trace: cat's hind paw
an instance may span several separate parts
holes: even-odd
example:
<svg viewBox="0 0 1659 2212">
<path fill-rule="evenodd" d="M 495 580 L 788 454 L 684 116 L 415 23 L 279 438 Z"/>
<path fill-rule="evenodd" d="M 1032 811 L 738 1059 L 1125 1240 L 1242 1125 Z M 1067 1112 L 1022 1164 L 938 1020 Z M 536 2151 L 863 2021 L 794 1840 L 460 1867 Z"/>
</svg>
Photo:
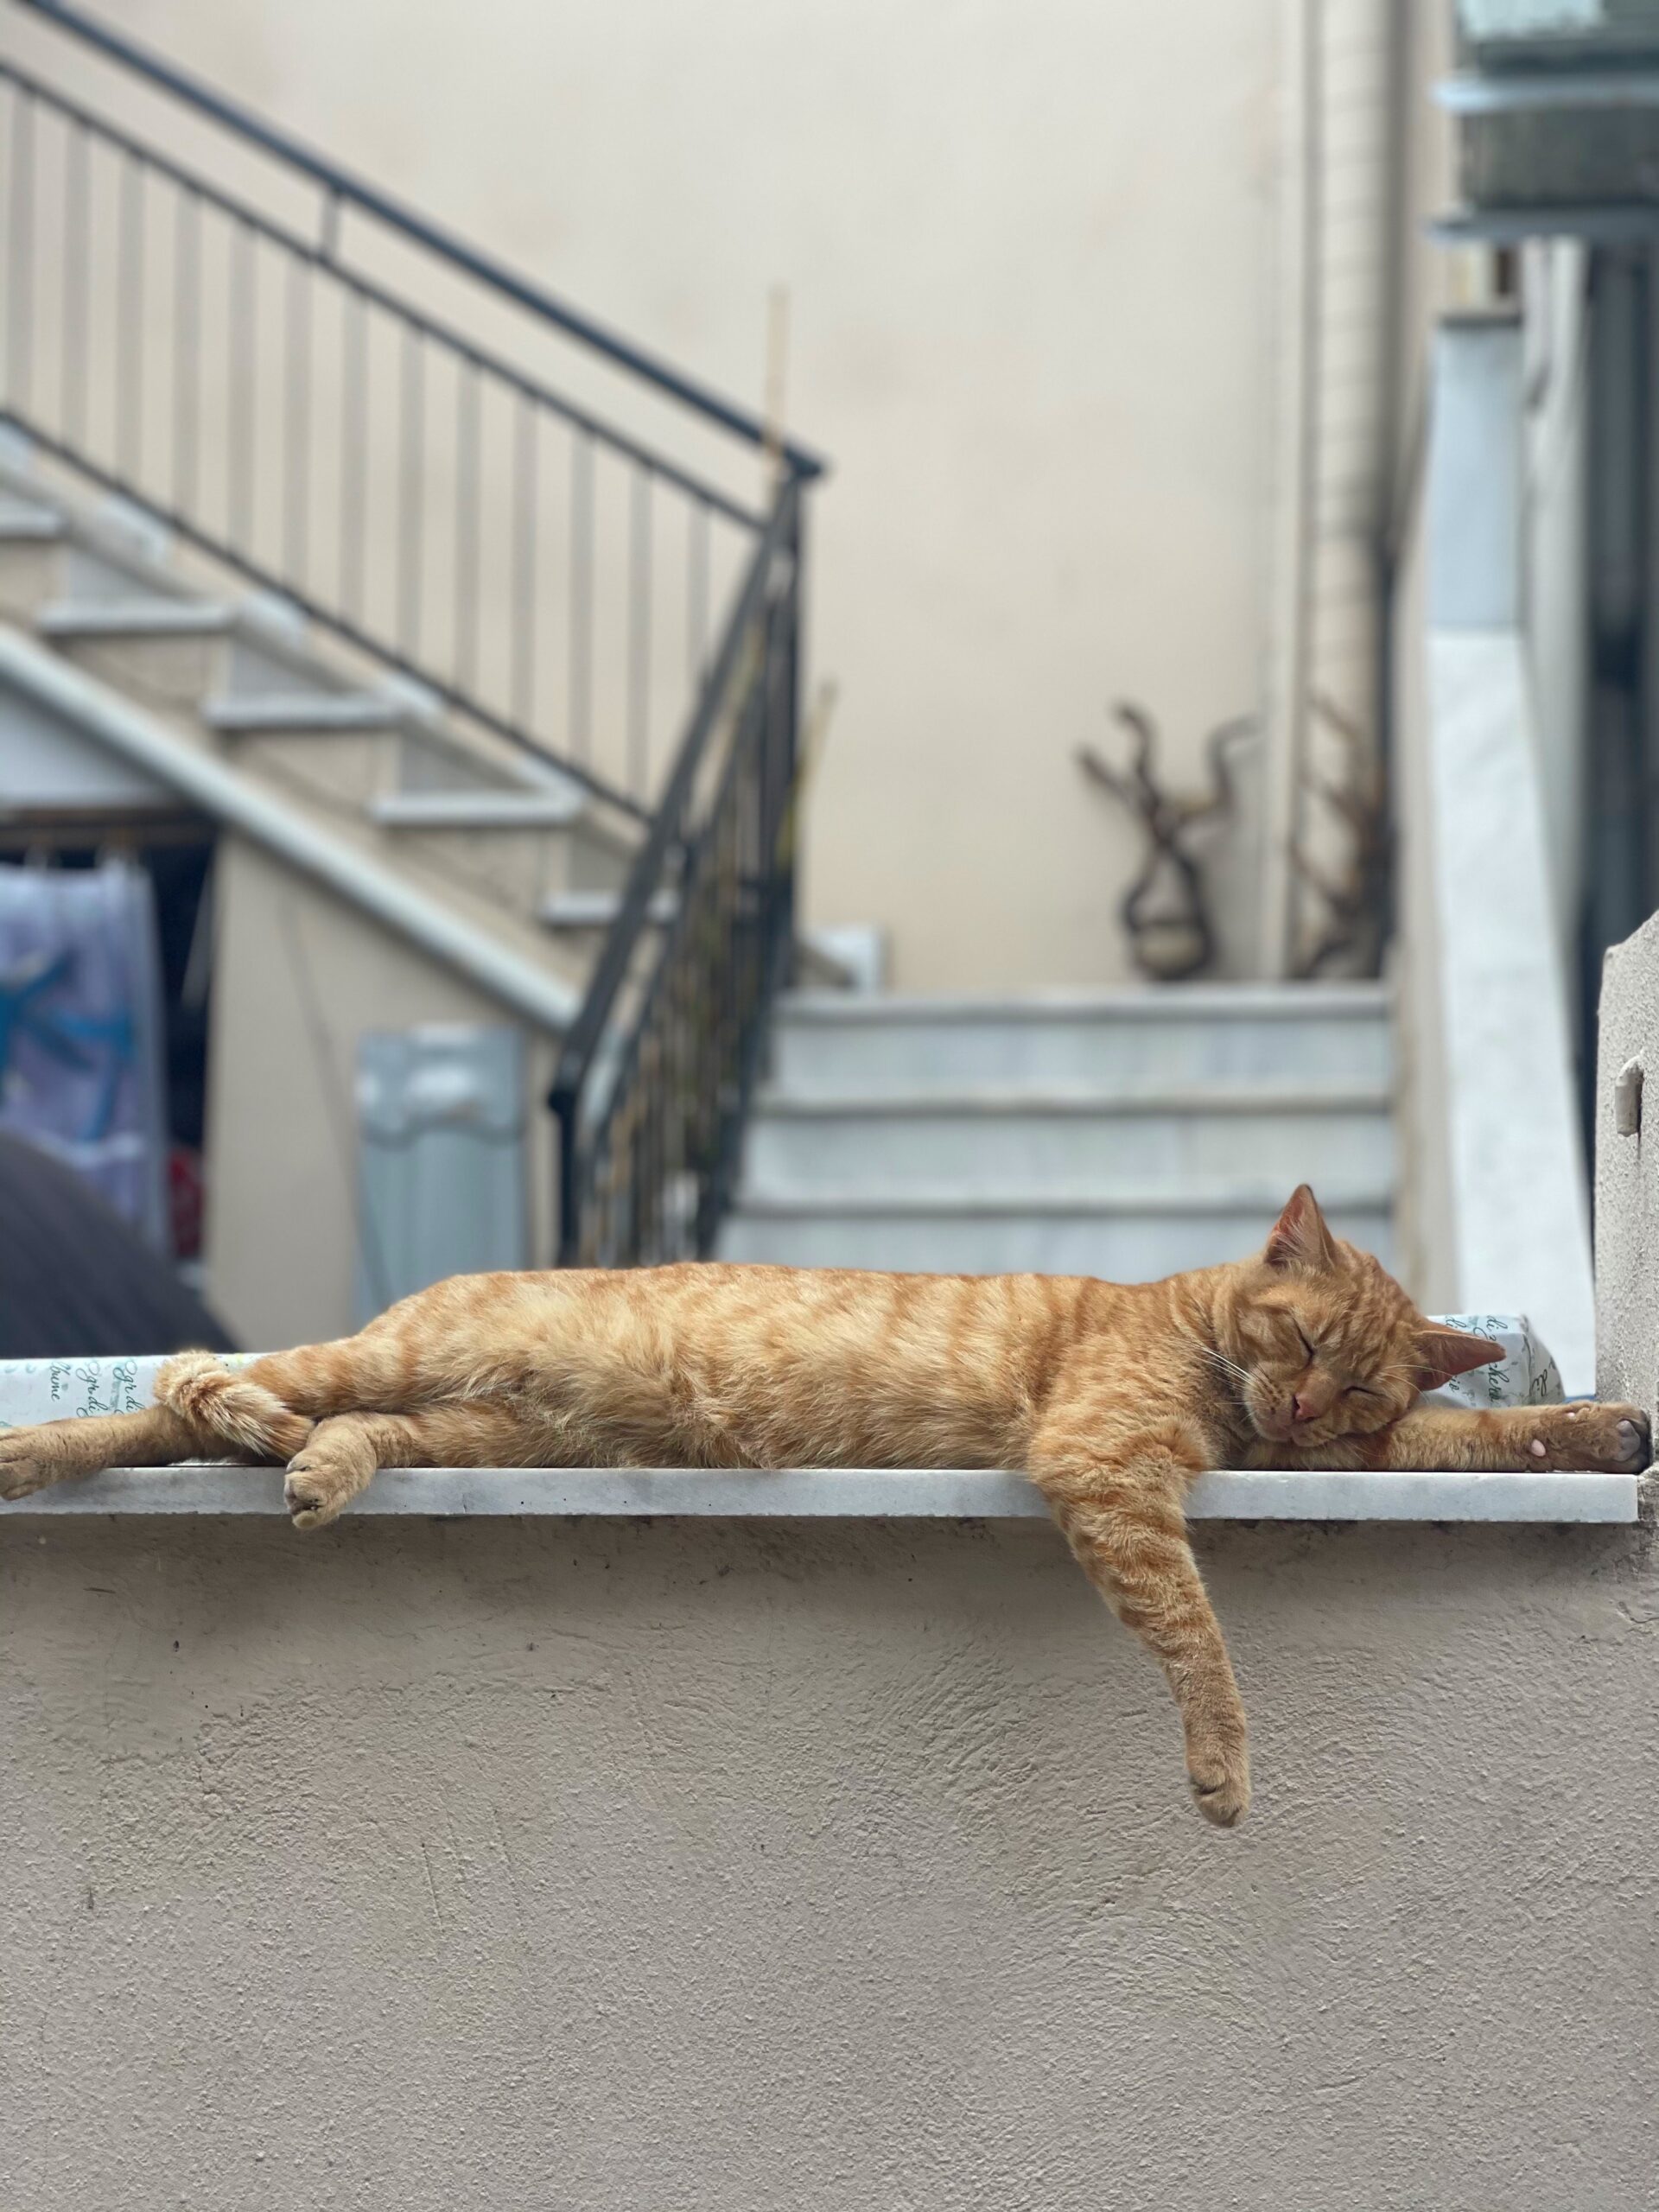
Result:
<svg viewBox="0 0 1659 2212">
<path fill-rule="evenodd" d="M 337 1518 L 361 1486 L 350 1471 L 321 1456 L 302 1452 L 289 1463 L 284 1480 L 284 1501 L 296 1529 L 308 1530 L 327 1525 Z"/>
</svg>

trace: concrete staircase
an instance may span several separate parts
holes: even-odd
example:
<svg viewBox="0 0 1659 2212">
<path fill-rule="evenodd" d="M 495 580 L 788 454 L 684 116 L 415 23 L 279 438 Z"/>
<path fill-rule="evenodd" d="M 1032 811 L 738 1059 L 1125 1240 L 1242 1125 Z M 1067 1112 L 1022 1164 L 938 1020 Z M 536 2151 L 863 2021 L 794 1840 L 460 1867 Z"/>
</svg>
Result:
<svg viewBox="0 0 1659 2212">
<path fill-rule="evenodd" d="M 1343 1232 L 1387 1255 L 1394 1183 L 1389 1008 L 1381 987 L 1234 987 L 949 1000 L 810 990 L 785 998 L 776 1022 L 770 1071 L 749 1128 L 741 1191 L 720 1245 L 728 1258 L 954 1270 L 1039 1269 L 1137 1279 L 1236 1255 L 1260 1240 L 1290 1187 L 1311 1179 Z M 428 696 L 356 667 L 276 601 L 224 596 L 190 581 L 161 531 L 130 511 L 73 495 L 11 454 L 0 454 L 0 618 L 146 712 L 193 758 L 206 755 L 300 831 L 326 841 L 546 985 L 543 1020 L 556 1029 L 574 1012 L 626 874 L 638 826 L 557 771 L 446 716 Z"/>
<path fill-rule="evenodd" d="M 1382 985 L 1235 985 L 970 1000 L 796 993 L 779 1007 L 771 1071 L 749 1127 L 739 1200 L 723 1230 L 721 1255 L 733 1259 L 972 1272 L 1029 1269 L 1138 1281 L 1238 1256 L 1259 1243 L 1294 1184 L 1311 1180 L 1339 1231 L 1388 1259 L 1395 1180 L 1390 1008 Z"/>
<path fill-rule="evenodd" d="M 190 581 L 162 530 L 117 504 L 71 494 L 14 450 L 0 455 L 0 622 L 11 624 L 157 721 L 171 740 L 208 757 L 289 821 L 350 850 L 409 893 L 542 974 L 573 1014 L 640 831 L 628 814 L 591 798 L 575 779 L 449 716 L 419 689 L 385 679 L 311 630 L 280 600 L 224 595 Z M 0 805 L 27 804 L 13 784 Z"/>
</svg>

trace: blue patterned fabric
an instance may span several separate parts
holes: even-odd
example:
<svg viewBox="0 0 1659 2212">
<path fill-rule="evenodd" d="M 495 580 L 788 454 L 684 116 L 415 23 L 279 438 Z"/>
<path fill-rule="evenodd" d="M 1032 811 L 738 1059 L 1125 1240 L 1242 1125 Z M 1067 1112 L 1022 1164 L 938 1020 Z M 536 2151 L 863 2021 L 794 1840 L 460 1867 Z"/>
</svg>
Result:
<svg viewBox="0 0 1659 2212">
<path fill-rule="evenodd" d="M 167 1249 L 165 1114 L 162 1076 L 163 1014 L 153 907 L 148 876 L 130 863 L 115 861 L 86 871 L 0 866 L 0 1126 L 12 1130 L 73 1166 L 160 1249 Z"/>
</svg>

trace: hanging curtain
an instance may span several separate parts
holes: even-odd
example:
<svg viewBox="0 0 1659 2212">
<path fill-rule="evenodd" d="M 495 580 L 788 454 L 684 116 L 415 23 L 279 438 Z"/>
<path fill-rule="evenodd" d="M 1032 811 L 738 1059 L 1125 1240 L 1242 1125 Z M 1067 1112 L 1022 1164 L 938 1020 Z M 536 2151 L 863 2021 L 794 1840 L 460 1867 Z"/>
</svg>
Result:
<svg viewBox="0 0 1659 2212">
<path fill-rule="evenodd" d="M 169 1250 L 166 1188 L 167 1133 L 163 1079 L 163 1002 L 151 886 L 142 868 L 117 859 L 89 869 L 0 866 L 0 1128 L 11 1129 L 74 1168 L 160 1251 Z"/>
</svg>

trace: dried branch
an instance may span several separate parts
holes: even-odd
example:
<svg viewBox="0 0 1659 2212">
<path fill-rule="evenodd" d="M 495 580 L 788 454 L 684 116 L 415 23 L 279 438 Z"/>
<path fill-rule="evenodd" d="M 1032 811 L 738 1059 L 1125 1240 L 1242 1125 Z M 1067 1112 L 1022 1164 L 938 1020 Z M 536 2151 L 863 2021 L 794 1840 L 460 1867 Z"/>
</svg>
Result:
<svg viewBox="0 0 1659 2212">
<path fill-rule="evenodd" d="M 1255 731 L 1254 717 L 1236 717 L 1212 731 L 1205 748 L 1210 789 L 1201 793 L 1176 794 L 1163 790 L 1154 770 L 1158 732 L 1148 714 L 1131 702 L 1119 702 L 1111 711 L 1131 736 L 1131 760 L 1127 772 L 1117 769 L 1090 745 L 1078 747 L 1076 758 L 1084 771 L 1132 814 L 1147 841 L 1142 865 L 1120 903 L 1120 914 L 1137 968 L 1154 981 L 1174 982 L 1199 974 L 1214 963 L 1215 937 L 1201 866 L 1185 842 L 1197 824 L 1232 814 L 1236 802 L 1229 748 Z"/>
<path fill-rule="evenodd" d="M 1345 758 L 1345 776 L 1341 783 L 1306 775 L 1304 785 L 1329 808 L 1346 833 L 1346 849 L 1340 873 L 1335 875 L 1314 863 L 1300 842 L 1292 846 L 1292 867 L 1325 907 L 1322 925 L 1296 961 L 1295 972 L 1301 978 L 1317 977 L 1338 961 L 1348 961 L 1353 972 L 1370 976 L 1378 971 L 1387 926 L 1393 856 L 1393 832 L 1382 769 L 1358 723 L 1322 693 L 1313 697 L 1313 710 L 1340 740 Z"/>
</svg>

